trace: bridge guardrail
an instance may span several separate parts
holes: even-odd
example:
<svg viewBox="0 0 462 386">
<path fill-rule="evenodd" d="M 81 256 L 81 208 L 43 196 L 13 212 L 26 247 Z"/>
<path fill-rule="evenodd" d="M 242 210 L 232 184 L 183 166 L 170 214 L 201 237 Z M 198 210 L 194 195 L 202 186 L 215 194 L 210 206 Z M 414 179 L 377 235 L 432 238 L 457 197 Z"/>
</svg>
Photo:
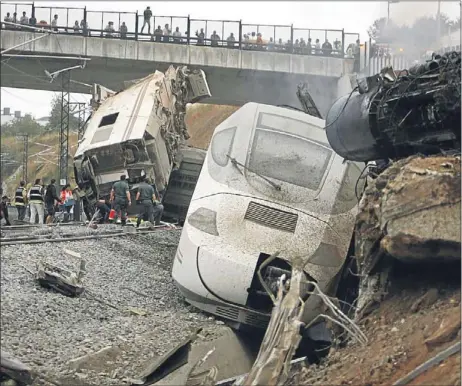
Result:
<svg viewBox="0 0 462 386">
<path fill-rule="evenodd" d="M 339 56 L 344 57 L 344 30 L 311 29 L 299 28 L 294 28 L 293 32 L 294 46 L 294 53 L 298 54 L 307 55 Z M 328 41 L 331 44 L 332 48 L 323 48 L 323 44 Z"/>
<path fill-rule="evenodd" d="M 333 56 L 344 57 L 349 44 L 355 43 L 360 34 L 346 33 L 342 30 L 295 28 L 291 25 L 278 25 L 250 24 L 235 20 L 224 20 L 192 19 L 188 16 L 165 16 L 153 15 L 149 20 L 148 24 L 144 25 L 144 14 L 137 12 L 96 11 L 73 7 L 51 7 L 37 6 L 33 3 L 15 3 L 1 2 L 3 14 L 17 12 L 18 20 L 24 11 L 35 20 L 35 25 L 46 28 L 52 28 L 60 34 L 78 34 L 94 37 L 126 39 L 178 44 L 188 44 L 237 49 L 262 51 L 263 50 L 308 55 Z M 332 50 L 315 48 L 315 39 L 319 39 L 321 47 L 327 38 L 333 46 Z M 162 30 L 169 24 L 170 35 L 162 35 L 154 33 L 159 26 Z M 310 38 L 313 46 L 311 50 L 300 43 L 302 38 L 306 44 Z M 58 25 L 52 26 L 53 15 L 58 15 Z M 23 28 L 11 28 L 2 24 L 0 28 L 20 30 Z M 217 37 L 212 38 L 212 32 L 216 31 Z M 180 35 L 173 34 L 177 28 Z M 199 36 L 202 27 L 204 36 Z M 112 27 L 108 28 L 110 21 Z M 334 46 L 335 41 L 340 41 Z M 125 29 L 121 30 L 122 24 Z"/>
</svg>

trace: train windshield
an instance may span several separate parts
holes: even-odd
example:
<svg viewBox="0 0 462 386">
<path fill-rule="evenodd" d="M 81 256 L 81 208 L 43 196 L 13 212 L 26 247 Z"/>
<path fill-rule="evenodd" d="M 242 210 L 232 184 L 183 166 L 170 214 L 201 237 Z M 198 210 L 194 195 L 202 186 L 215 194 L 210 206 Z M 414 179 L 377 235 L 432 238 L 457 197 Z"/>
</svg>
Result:
<svg viewBox="0 0 462 386">
<path fill-rule="evenodd" d="M 316 190 L 319 188 L 333 152 L 326 147 L 322 145 L 304 138 L 276 131 L 265 129 L 256 129 L 253 141 L 248 165 L 250 170 L 270 178 L 312 190 Z"/>
</svg>

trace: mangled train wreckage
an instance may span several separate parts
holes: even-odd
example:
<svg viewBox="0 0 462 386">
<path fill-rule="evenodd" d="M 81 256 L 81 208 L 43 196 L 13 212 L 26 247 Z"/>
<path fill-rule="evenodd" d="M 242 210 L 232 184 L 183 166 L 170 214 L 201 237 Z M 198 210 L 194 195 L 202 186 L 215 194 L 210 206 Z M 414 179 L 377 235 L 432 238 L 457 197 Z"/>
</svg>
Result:
<svg viewBox="0 0 462 386">
<path fill-rule="evenodd" d="M 381 301 L 389 283 L 390 274 L 397 263 L 437 263 L 460 262 L 461 230 L 460 216 L 461 194 L 460 190 L 461 88 L 461 51 L 432 56 L 431 60 L 403 71 L 395 71 L 391 68 L 384 68 L 380 74 L 359 80 L 357 89 L 336 101 L 328 113 L 326 130 L 330 146 L 345 159 L 359 161 L 380 161 L 381 166 L 368 185 L 361 200 L 355 228 L 355 250 L 361 278 L 357 307 L 357 318 L 368 312 Z"/>
<path fill-rule="evenodd" d="M 158 71 L 138 81 L 123 91 L 102 96 L 100 91 L 94 103 L 94 111 L 87 121 L 82 139 L 74 156 L 74 168 L 75 178 L 80 190 L 86 216 L 89 220 L 95 212 L 97 200 L 108 198 L 114 182 L 118 180 L 122 174 L 126 175 L 133 195 L 141 177 L 145 176 L 155 183 L 158 191 L 163 193 L 163 201 L 167 213 L 177 220 L 184 216 L 205 155 L 203 150 L 185 146 L 185 142 L 189 137 L 185 124 L 186 105 L 211 96 L 204 72 L 200 70 L 190 70 L 185 67 L 176 68 L 171 65 L 165 73 Z M 178 189 L 178 184 L 182 183 L 190 186 L 185 190 Z M 129 212 L 135 212 L 137 207 L 131 206 Z M 191 181 L 169 181 L 176 178 Z M 173 189 L 168 191 L 167 185 Z"/>
<path fill-rule="evenodd" d="M 400 159 L 417 153 L 428 154 L 436 154 L 446 150 L 460 150 L 461 96 L 461 52 L 450 52 L 443 55 L 433 55 L 432 59 L 423 64 L 419 64 L 407 70 L 395 71 L 390 67 L 384 68 L 381 73 L 358 81 L 358 85 L 351 93 L 340 98 L 334 103 L 326 117 L 326 131 L 330 146 L 338 154 L 348 160 L 365 162 L 382 159 Z"/>
</svg>

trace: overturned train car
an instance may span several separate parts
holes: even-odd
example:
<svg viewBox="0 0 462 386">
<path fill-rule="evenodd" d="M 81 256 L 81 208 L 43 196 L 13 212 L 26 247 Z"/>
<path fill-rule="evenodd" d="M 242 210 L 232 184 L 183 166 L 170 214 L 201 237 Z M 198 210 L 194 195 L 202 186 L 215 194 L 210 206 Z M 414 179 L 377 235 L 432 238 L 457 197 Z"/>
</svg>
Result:
<svg viewBox="0 0 462 386">
<path fill-rule="evenodd" d="M 429 155 L 451 150 L 460 150 L 461 94 L 461 52 L 450 52 L 443 55 L 433 55 L 432 59 L 423 64 L 417 65 L 407 70 L 395 71 L 390 67 L 383 69 L 381 73 L 358 81 L 358 86 L 353 92 L 338 99 L 331 108 L 326 118 L 326 131 L 330 146 L 336 153 L 349 160 L 366 162 L 381 159 L 399 159 L 418 153 Z"/>
<path fill-rule="evenodd" d="M 140 80 L 125 90 L 106 98 L 95 110 L 86 124 L 84 135 L 74 156 L 74 168 L 75 178 L 81 191 L 82 199 L 87 218 L 92 216 L 98 199 L 108 197 L 115 181 L 119 180 L 121 174 L 126 174 L 130 187 L 135 187 L 143 175 L 155 182 L 158 192 L 165 192 L 164 197 L 171 201 L 167 207 L 167 212 L 185 212 L 188 204 L 188 193 L 179 207 L 175 207 L 176 193 L 166 190 L 173 169 L 177 180 L 185 174 L 184 166 L 187 162 L 195 166 L 193 180 L 198 176 L 205 154 L 203 150 L 186 147 L 185 142 L 189 137 L 184 121 L 187 103 L 194 103 L 211 95 L 203 70 L 190 71 L 185 67 L 176 68 L 172 66 L 164 73 L 158 71 Z M 189 190 L 191 196 L 194 187 Z M 174 218 L 176 213 L 170 213 Z"/>
</svg>

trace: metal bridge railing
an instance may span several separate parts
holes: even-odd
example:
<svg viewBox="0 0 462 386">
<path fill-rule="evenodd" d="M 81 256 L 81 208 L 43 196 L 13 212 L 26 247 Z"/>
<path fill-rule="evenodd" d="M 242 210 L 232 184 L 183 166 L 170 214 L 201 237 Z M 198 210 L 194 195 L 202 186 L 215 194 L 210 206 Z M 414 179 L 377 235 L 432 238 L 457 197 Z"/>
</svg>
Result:
<svg viewBox="0 0 462 386">
<path fill-rule="evenodd" d="M 76 34 L 93 37 L 126 39 L 175 44 L 186 44 L 235 49 L 262 51 L 272 51 L 290 53 L 301 55 L 314 55 L 344 57 L 350 44 L 355 44 L 359 38 L 359 34 L 346 33 L 342 30 L 295 28 L 291 25 L 243 24 L 241 20 L 220 20 L 192 19 L 188 16 L 164 16 L 154 15 L 145 21 L 143 14 L 138 12 L 123 12 L 93 11 L 86 8 L 63 7 L 51 7 L 37 6 L 33 3 L 2 3 L 2 19 L 9 11 L 11 18 L 15 12 L 18 24 L 23 11 L 29 19 L 27 23 L 48 29 L 52 29 L 61 34 Z M 21 30 L 21 27 L 13 27 L 2 24 L 1 28 L 6 29 Z M 332 48 L 322 46 L 327 40 L 331 43 Z M 315 46 L 317 39 L 320 47 Z M 168 34 L 163 33 L 168 30 Z"/>
</svg>

